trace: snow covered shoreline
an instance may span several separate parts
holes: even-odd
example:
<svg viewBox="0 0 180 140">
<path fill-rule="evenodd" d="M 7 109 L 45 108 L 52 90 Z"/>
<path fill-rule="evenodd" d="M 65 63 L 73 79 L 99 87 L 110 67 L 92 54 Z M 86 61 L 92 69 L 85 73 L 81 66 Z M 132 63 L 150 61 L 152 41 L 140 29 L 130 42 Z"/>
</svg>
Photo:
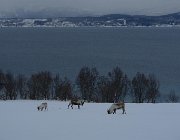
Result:
<svg viewBox="0 0 180 140">
<path fill-rule="evenodd" d="M 53 101 L 46 101 L 48 104 L 48 111 L 42 111 L 38 112 L 36 106 L 44 101 L 29 101 L 22 100 L 18 101 L 0 101 L 0 140 L 57 140 L 61 139 L 68 140 L 77 139 L 82 140 L 86 139 L 87 140 L 97 140 L 101 139 L 106 140 L 114 139 L 131 140 L 131 139 L 136 140 L 179 140 L 180 136 L 179 129 L 180 129 L 179 120 L 180 116 L 179 103 L 175 104 L 166 103 L 152 104 L 138 104 L 126 103 L 126 110 L 127 114 L 125 115 L 122 114 L 122 110 L 118 110 L 116 114 L 107 115 L 106 109 L 112 104 L 108 103 L 85 103 L 85 105 L 79 109 L 75 106 L 73 110 L 71 109 L 66 109 L 69 102 Z"/>
</svg>

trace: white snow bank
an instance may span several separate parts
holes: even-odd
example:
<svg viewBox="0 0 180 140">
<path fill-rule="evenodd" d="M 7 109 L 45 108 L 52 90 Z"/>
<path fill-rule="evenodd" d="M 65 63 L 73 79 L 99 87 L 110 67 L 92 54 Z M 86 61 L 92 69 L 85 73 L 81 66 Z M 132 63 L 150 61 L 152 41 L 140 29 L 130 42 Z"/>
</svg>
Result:
<svg viewBox="0 0 180 140">
<path fill-rule="evenodd" d="M 106 104 L 89 103 L 85 103 L 83 107 L 81 105 L 81 109 L 77 109 L 77 105 L 73 110 L 68 108 L 67 110 L 68 102 L 52 101 L 47 101 L 48 105 L 48 111 L 43 111 L 38 112 L 36 107 L 44 101 L 0 101 L 0 140 L 74 140 L 72 139 L 79 140 L 123 140 L 180 140 L 180 104 L 126 104 L 126 110 L 127 114 L 125 115 L 122 114 L 122 110 L 118 110 L 116 114 L 107 114 L 106 110 L 110 107 L 111 104 L 105 103 Z"/>
</svg>

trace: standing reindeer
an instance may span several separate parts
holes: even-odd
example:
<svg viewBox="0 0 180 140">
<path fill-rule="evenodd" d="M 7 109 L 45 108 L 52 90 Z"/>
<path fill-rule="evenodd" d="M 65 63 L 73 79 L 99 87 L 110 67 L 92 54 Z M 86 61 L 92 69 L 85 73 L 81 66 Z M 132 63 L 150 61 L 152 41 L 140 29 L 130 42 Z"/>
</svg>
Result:
<svg viewBox="0 0 180 140">
<path fill-rule="evenodd" d="M 37 107 L 38 111 L 42 111 L 44 109 L 45 110 L 49 109 L 47 107 L 47 103 L 45 103 L 47 102 L 43 103 Z"/>
<path fill-rule="evenodd" d="M 80 109 L 80 105 L 82 105 L 83 106 L 85 101 L 83 100 L 78 100 L 80 99 L 76 100 L 72 100 L 69 102 L 68 109 L 69 109 L 70 104 L 72 109 L 73 109 L 73 105 L 78 105 L 78 109 Z"/>
<path fill-rule="evenodd" d="M 113 103 L 109 109 L 107 111 L 108 114 L 113 114 L 111 113 L 116 114 L 116 110 L 118 109 L 122 109 L 123 110 L 123 114 L 126 114 L 125 107 L 125 103 L 124 102 L 121 102 L 117 103 Z"/>
</svg>

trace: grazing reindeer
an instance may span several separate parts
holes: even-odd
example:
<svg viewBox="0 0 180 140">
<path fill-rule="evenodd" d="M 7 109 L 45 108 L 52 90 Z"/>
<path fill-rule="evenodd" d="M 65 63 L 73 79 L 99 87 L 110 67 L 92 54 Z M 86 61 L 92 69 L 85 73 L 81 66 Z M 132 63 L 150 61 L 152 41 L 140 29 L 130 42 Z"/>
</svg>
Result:
<svg viewBox="0 0 180 140">
<path fill-rule="evenodd" d="M 83 106 L 85 101 L 83 100 L 71 100 L 68 106 L 68 110 L 69 108 L 70 104 L 72 109 L 73 109 L 73 105 L 78 105 L 78 109 L 80 109 L 80 105 L 82 105 Z"/>
<path fill-rule="evenodd" d="M 37 107 L 38 111 L 42 111 L 44 109 L 45 110 L 49 109 L 47 107 L 47 103 L 45 102 L 46 103 L 42 103 L 41 105 Z"/>
<path fill-rule="evenodd" d="M 116 110 L 118 109 L 122 109 L 123 110 L 123 114 L 126 114 L 125 107 L 125 103 L 124 102 L 121 102 L 117 103 L 113 103 L 109 109 L 107 111 L 108 114 L 113 114 L 111 113 L 116 114 Z"/>
</svg>

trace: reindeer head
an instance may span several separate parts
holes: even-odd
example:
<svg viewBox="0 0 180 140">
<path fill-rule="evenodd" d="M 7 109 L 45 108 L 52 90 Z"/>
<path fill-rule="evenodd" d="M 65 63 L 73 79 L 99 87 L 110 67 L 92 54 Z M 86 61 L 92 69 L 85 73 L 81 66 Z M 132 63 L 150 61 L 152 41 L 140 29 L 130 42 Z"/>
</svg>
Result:
<svg viewBox="0 0 180 140">
<path fill-rule="evenodd" d="M 107 109 L 107 113 L 110 114 L 111 114 L 109 109 Z"/>
</svg>

